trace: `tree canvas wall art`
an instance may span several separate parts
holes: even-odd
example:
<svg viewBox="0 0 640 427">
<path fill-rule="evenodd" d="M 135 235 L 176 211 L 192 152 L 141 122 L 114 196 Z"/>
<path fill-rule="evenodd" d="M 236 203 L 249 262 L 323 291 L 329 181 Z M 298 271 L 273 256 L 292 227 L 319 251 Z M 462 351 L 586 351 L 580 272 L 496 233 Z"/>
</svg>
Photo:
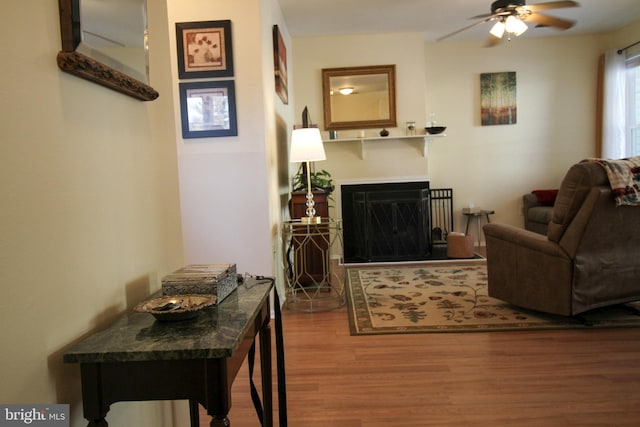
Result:
<svg viewBox="0 0 640 427">
<path fill-rule="evenodd" d="M 481 102 L 481 122 L 482 126 L 491 125 L 515 124 L 517 121 L 516 78 L 516 72 L 500 72 L 498 73 L 481 73 L 480 78 Z"/>
</svg>

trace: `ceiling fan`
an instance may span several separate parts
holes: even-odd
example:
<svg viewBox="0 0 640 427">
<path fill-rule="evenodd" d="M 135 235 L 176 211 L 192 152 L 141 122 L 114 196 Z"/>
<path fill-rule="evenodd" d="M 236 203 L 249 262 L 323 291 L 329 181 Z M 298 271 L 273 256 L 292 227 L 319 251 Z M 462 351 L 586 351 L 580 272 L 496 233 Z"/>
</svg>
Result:
<svg viewBox="0 0 640 427">
<path fill-rule="evenodd" d="M 481 19 L 481 20 L 437 39 L 439 41 L 457 34 L 464 31 L 491 21 L 496 21 L 490 32 L 490 37 L 487 43 L 488 47 L 498 44 L 506 33 L 509 41 L 512 35 L 519 36 L 528 29 L 527 22 L 535 23 L 537 27 L 553 27 L 562 30 L 570 29 L 575 23 L 575 21 L 565 19 L 551 16 L 539 12 L 547 10 L 579 6 L 578 2 L 570 0 L 553 1 L 535 4 L 527 5 L 525 0 L 496 0 L 491 5 L 491 13 L 478 15 L 469 19 Z"/>
</svg>

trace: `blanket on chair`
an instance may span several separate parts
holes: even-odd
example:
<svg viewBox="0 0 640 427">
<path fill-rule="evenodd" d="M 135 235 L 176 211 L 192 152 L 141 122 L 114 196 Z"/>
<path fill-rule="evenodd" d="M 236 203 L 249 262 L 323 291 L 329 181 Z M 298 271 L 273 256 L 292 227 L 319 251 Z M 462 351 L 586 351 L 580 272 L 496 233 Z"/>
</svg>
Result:
<svg viewBox="0 0 640 427">
<path fill-rule="evenodd" d="M 611 187 L 615 197 L 617 206 L 625 205 L 640 206 L 640 155 L 626 159 L 612 160 L 595 159 L 593 160 L 601 165 L 605 170 L 609 179 Z"/>
</svg>

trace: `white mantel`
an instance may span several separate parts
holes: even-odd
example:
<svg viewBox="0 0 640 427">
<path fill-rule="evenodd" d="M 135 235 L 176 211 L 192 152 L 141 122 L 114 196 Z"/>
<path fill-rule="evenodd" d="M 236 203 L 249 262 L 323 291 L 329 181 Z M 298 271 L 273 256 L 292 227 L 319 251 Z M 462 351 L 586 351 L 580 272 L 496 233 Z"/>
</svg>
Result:
<svg viewBox="0 0 640 427">
<path fill-rule="evenodd" d="M 442 134 L 433 135 L 427 134 L 420 135 L 402 136 L 374 137 L 353 138 L 324 140 L 323 143 L 360 143 L 361 147 L 361 159 L 364 160 L 366 156 L 365 153 L 365 147 L 366 143 L 378 143 L 393 140 L 416 141 L 422 145 L 423 157 L 427 158 L 427 150 L 428 144 L 432 139 L 446 137 L 446 134 L 442 133 Z"/>
<path fill-rule="evenodd" d="M 425 175 L 423 176 L 401 176 L 360 178 L 342 179 L 344 180 L 335 180 L 339 187 L 346 185 L 376 184 L 392 183 L 415 182 L 429 182 L 429 177 Z"/>
</svg>

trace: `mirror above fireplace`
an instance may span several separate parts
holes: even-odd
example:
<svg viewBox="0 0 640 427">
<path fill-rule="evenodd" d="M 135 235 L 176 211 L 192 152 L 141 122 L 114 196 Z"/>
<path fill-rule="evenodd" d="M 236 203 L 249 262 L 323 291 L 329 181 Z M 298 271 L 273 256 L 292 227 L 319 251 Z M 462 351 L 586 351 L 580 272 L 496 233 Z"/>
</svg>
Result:
<svg viewBox="0 0 640 427">
<path fill-rule="evenodd" d="M 322 69 L 322 76 L 324 119 L 324 126 L 326 130 L 338 130 L 376 128 L 396 127 L 396 104 L 395 65 L 382 65 L 378 66 L 365 66 Z"/>
</svg>

